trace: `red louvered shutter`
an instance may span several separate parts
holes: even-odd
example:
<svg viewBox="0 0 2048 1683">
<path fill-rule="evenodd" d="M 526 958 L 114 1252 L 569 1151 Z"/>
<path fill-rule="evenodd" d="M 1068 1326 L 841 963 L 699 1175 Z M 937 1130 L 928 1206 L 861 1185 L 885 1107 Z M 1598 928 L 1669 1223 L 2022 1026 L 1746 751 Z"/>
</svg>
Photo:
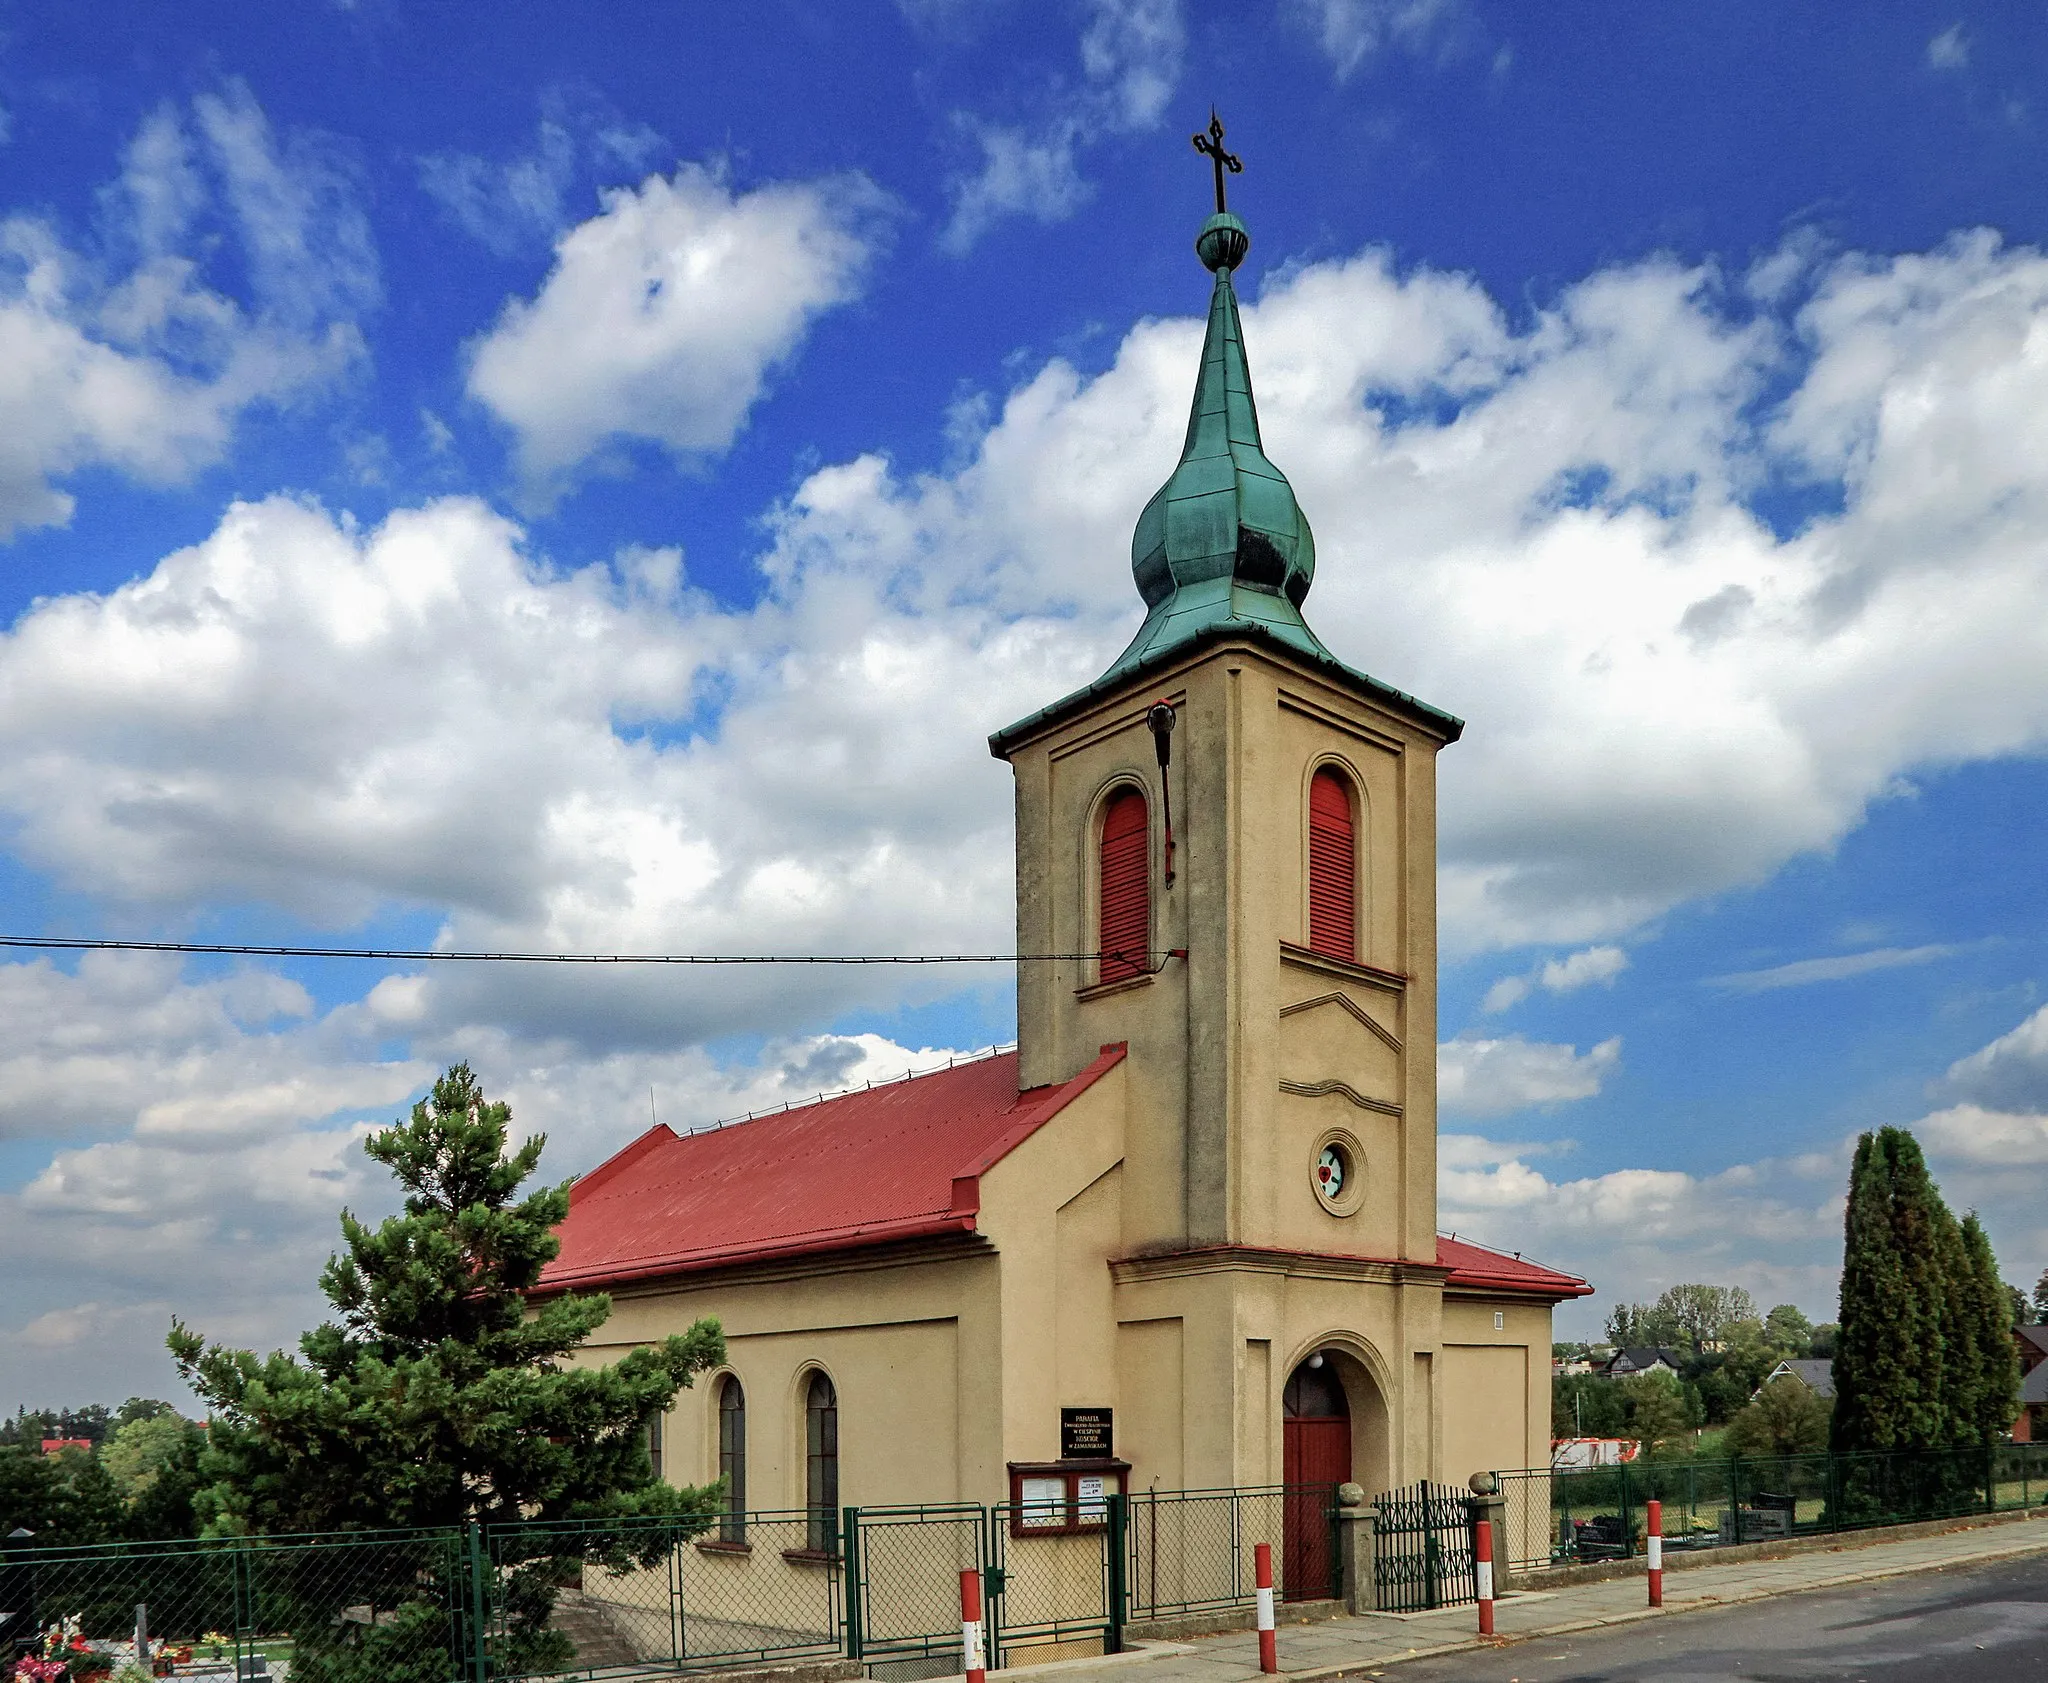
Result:
<svg viewBox="0 0 2048 1683">
<path fill-rule="evenodd" d="M 1140 974 L 1149 968 L 1150 912 L 1147 802 L 1138 791 L 1126 788 L 1113 796 L 1104 815 L 1100 859 L 1100 981 L 1108 982 Z"/>
<path fill-rule="evenodd" d="M 1309 807 L 1309 904 L 1310 946 L 1316 952 L 1349 961 L 1356 960 L 1356 848 L 1353 809 L 1349 789 L 1340 774 L 1324 768 L 1312 778 Z"/>
</svg>

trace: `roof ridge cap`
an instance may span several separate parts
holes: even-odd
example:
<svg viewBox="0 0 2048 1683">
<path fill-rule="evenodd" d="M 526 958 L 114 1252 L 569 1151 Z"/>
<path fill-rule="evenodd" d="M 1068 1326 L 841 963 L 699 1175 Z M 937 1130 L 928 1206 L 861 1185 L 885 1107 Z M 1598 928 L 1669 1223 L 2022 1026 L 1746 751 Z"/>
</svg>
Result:
<svg viewBox="0 0 2048 1683">
<path fill-rule="evenodd" d="M 903 1071 L 898 1075 L 819 1093 L 688 1129 L 680 1137 L 712 1132 L 754 1121 L 764 1120 L 793 1111 L 872 1090 L 876 1087 L 897 1085 L 960 1068 L 990 1061 L 1017 1050 L 1018 1042 L 996 1044 L 948 1059 L 945 1064 Z"/>
</svg>

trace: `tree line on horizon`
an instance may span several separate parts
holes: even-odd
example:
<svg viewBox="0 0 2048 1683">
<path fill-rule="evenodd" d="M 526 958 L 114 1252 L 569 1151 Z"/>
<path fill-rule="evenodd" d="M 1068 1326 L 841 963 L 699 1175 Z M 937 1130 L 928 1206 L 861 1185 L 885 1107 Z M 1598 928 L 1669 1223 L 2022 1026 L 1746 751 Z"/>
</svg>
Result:
<svg viewBox="0 0 2048 1683">
<path fill-rule="evenodd" d="M 1654 1303 L 1618 1303 L 1606 1319 L 1608 1342 L 1614 1348 L 1654 1348 L 1670 1352 L 1678 1368 L 1675 1379 L 1654 1373 L 1611 1379 L 1599 1374 L 1559 1375 L 1553 1380 L 1552 1436 L 1632 1437 L 1656 1454 L 1688 1434 L 1716 1427 L 1729 1427 L 1741 1454 L 1825 1448 L 1827 1424 L 1824 1402 L 1775 1398 L 1765 1415 L 1750 1414 L 1751 1399 L 1782 1360 L 1831 1355 L 1838 1329 L 1832 1322 L 1816 1326 L 1794 1304 L 1781 1304 L 1761 1313 L 1746 1289 L 1706 1283 L 1685 1283 L 1668 1288 Z M 1560 1356 L 1590 1355 L 1595 1346 L 1560 1344 L 1554 1350 Z"/>
<path fill-rule="evenodd" d="M 162 1400 L 131 1397 L 115 1411 L 98 1404 L 75 1410 L 18 1410 L 12 1419 L 0 1422 L 0 1537 L 22 1528 L 41 1542 L 73 1545 L 189 1538 L 200 1528 L 193 1501 L 205 1482 L 200 1463 L 208 1439 L 205 1428 Z M 46 1456 L 40 1449 L 45 1438 L 85 1444 Z"/>
</svg>

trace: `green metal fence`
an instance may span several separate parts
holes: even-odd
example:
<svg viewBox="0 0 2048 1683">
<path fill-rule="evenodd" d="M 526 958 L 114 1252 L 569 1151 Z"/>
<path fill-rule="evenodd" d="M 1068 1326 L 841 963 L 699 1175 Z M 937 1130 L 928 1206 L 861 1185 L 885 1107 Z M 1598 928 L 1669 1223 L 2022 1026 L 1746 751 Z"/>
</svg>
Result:
<svg viewBox="0 0 2048 1683">
<path fill-rule="evenodd" d="M 1251 1605 L 1256 1545 L 1272 1546 L 1284 1593 L 1302 1600 L 1341 1593 L 1333 1492 L 1323 1486 L 1113 1495 L 1057 1517 L 1008 1504 L 846 1509 L 827 1549 L 806 1511 L 756 1512 L 714 1530 L 649 1520 L 68 1547 L 0 1542 L 0 1676 L 54 1624 L 113 1665 L 133 1657 L 137 1618 L 178 1657 L 176 1676 L 225 1683 L 263 1676 L 295 1683 L 508 1683 L 645 1678 L 843 1654 L 886 1683 L 910 1683 L 959 1669 L 959 1572 L 982 1571 L 989 1645 L 996 1664 L 1120 1649 L 1126 1622 Z M 1513 1470 L 1500 1475 L 1508 1507 L 1501 1553 L 1519 1568 L 1637 1553 L 1649 1499 L 1662 1500 L 1667 1547 L 1678 1550 L 2048 1503 L 2048 1444 L 1907 1456 L 1793 1456 L 1734 1461 L 1656 1461 L 1580 1471 Z"/>
<path fill-rule="evenodd" d="M 1915 1452 L 1683 1460 L 1644 1460 L 1599 1468 L 1506 1470 L 1496 1475 L 1507 1500 L 1505 1552 L 1511 1565 L 1521 1569 L 1632 1556 L 1641 1552 L 1649 1500 L 1660 1500 L 1666 1550 L 1696 1549 L 2034 1507 L 2048 1500 L 2048 1444 L 2012 1444 L 1980 1448 Z"/>
<path fill-rule="evenodd" d="M 871 1666 L 882 1665 L 897 1683 L 917 1675 L 947 1675 L 957 1670 L 961 1642 L 960 1571 L 984 1566 L 989 1550 L 989 1510 L 976 1504 L 846 1508 L 841 1533 L 843 1562 L 847 1580 L 846 1654 Z"/>
<path fill-rule="evenodd" d="M 1134 1493 L 1129 1497 L 1125 1578 L 1129 1619 L 1146 1620 L 1252 1605 L 1255 1599 L 1255 1547 L 1262 1542 L 1271 1548 L 1282 1598 L 1297 1601 L 1332 1598 L 1342 1593 L 1334 1484 Z"/>
<path fill-rule="evenodd" d="M 476 1582 L 488 1675 L 494 1678 L 629 1678 L 838 1655 L 845 1641 L 839 1562 L 835 1553 L 811 1550 L 811 1516 L 804 1510 L 753 1513 L 713 1530 L 656 1519 L 494 1527 L 478 1532 Z"/>
<path fill-rule="evenodd" d="M 134 1660 L 137 1625 L 178 1659 L 178 1676 L 227 1680 L 288 1673 L 293 1683 L 442 1683 L 457 1676 L 472 1642 L 462 1535 L 454 1531 L 423 1531 L 54 1548 L 6 1547 L 0 1555 L 0 1660 L 10 1663 L 52 1625 L 72 1633 L 85 1652 L 118 1664 Z"/>
<path fill-rule="evenodd" d="M 991 1509 L 987 1568 L 989 1644 L 994 1665 L 1007 1666 L 1054 1658 L 1120 1652 L 1128 1597 L 1125 1575 L 1129 1507 L 1122 1496 L 1105 1496 L 1097 1507 L 1079 1509 L 1080 1523 L 1072 1530 L 1042 1535 L 1033 1523 L 1046 1515 L 1042 1504 L 999 1504 Z"/>
</svg>

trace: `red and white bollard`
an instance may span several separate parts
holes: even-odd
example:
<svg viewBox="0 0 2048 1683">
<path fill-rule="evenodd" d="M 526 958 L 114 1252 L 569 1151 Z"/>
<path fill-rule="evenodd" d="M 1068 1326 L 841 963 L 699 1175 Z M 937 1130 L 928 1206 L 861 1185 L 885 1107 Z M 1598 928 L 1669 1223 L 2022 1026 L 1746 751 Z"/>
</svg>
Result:
<svg viewBox="0 0 2048 1683">
<path fill-rule="evenodd" d="M 1647 1559 L 1648 1605 L 1654 1608 L 1663 1606 L 1663 1585 L 1661 1501 L 1652 1499 L 1647 1504 Z"/>
<path fill-rule="evenodd" d="M 1495 1635 L 1494 1612 L 1493 1538 L 1490 1520 L 1481 1519 L 1475 1522 L 1474 1545 L 1479 1634 L 1484 1637 Z"/>
<path fill-rule="evenodd" d="M 1259 1649 L 1259 1666 L 1262 1673 L 1276 1673 L 1278 1669 L 1275 1627 L 1275 1612 L 1271 1545 L 1259 1542 L 1255 1547 L 1256 1615 Z"/>
<path fill-rule="evenodd" d="M 977 1569 L 970 1568 L 960 1571 L 963 1671 L 967 1683 L 986 1683 L 986 1662 L 980 1574 Z"/>
</svg>

